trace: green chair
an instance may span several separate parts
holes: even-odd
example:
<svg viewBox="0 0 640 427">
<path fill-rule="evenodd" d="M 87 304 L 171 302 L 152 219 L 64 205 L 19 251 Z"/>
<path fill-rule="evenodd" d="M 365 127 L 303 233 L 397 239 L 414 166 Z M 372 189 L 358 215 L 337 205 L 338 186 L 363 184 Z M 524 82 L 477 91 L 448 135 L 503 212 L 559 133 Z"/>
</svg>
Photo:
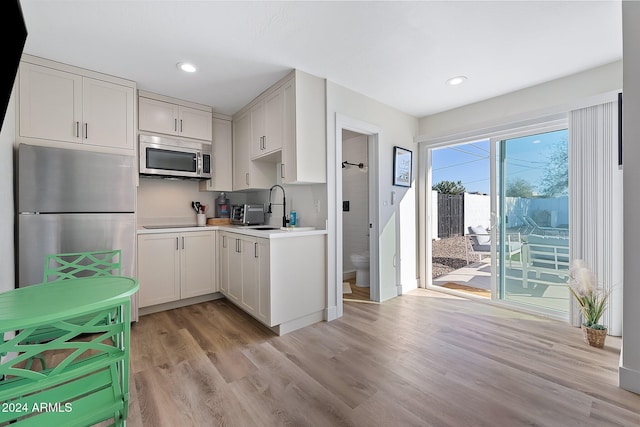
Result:
<svg viewBox="0 0 640 427">
<path fill-rule="evenodd" d="M 121 249 L 116 250 L 54 254 L 46 255 L 45 262 L 43 283 L 87 277 L 121 276 L 121 260 L 122 256 Z M 64 331 L 54 327 L 40 328 L 29 336 L 29 343 L 41 343 L 53 340 L 63 335 Z M 26 368 L 30 369 L 35 358 L 41 362 L 42 369 L 46 369 L 45 361 L 43 355 L 38 355 L 28 360 Z M 72 319 L 72 323 L 81 324 L 85 323 L 88 319 L 84 317 Z"/>
<path fill-rule="evenodd" d="M 80 277 L 121 275 L 121 250 L 117 250 L 53 254 L 46 256 L 43 282 L 50 282 L 59 280 L 72 279 Z"/>
</svg>

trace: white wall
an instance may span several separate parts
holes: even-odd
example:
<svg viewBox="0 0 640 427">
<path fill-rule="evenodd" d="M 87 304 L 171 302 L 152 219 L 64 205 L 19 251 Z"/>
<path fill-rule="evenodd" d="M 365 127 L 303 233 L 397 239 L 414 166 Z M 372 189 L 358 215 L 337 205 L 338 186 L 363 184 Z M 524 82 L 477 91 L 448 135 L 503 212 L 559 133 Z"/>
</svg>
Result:
<svg viewBox="0 0 640 427">
<path fill-rule="evenodd" d="M 458 134 L 471 131 L 478 132 L 483 129 L 507 123 L 513 123 L 534 117 L 539 112 L 538 116 L 567 111 L 574 109 L 587 98 L 612 91 L 619 90 L 622 86 L 622 60 L 563 78 L 462 107 L 422 118 L 419 124 L 419 141 Z"/>
<path fill-rule="evenodd" d="M 141 178 L 137 194 L 137 214 L 138 226 L 158 224 L 187 224 L 196 222 L 195 214 L 191 206 L 191 201 L 198 201 L 207 206 L 206 217 L 215 217 L 215 199 L 219 196 L 220 192 L 199 191 L 198 181 L 186 180 L 172 180 L 149 178 Z M 298 219 L 298 226 L 312 226 L 323 230 L 326 226 L 326 185 L 321 184 L 313 185 L 283 185 L 286 191 L 287 207 L 287 216 L 291 210 L 296 210 Z M 224 192 L 231 204 L 258 203 L 266 206 L 269 202 L 269 189 L 244 192 Z M 282 205 L 272 205 L 272 215 L 266 217 L 266 222 L 278 226 L 282 225 Z M 280 204 L 282 200 L 282 192 L 278 189 L 274 189 L 272 202 Z M 273 170 L 275 179 L 278 168 L 275 163 Z"/>
<path fill-rule="evenodd" d="M 137 196 L 137 215 L 138 225 L 169 224 L 196 224 L 196 215 L 191 205 L 191 201 L 198 201 L 207 206 L 206 217 L 213 217 L 215 213 L 214 200 L 217 195 L 211 192 L 199 192 L 198 181 L 182 180 L 172 180 L 149 178 L 140 178 Z"/>
<path fill-rule="evenodd" d="M 369 252 L 369 228 L 368 211 L 369 207 L 368 180 L 368 174 L 356 166 L 348 166 L 342 169 L 343 188 L 342 201 L 350 201 L 350 210 L 346 212 L 342 211 L 343 227 L 343 273 L 348 273 L 356 271 L 350 259 L 351 254 Z M 342 159 L 354 163 L 368 163 L 367 156 L 367 137 L 363 135 L 343 140 Z"/>
<path fill-rule="evenodd" d="M 15 132 L 15 116 L 16 112 L 15 103 L 15 90 L 10 97 L 0 134 L 0 241 L 4 242 L 0 247 L 0 293 L 15 288 L 14 264 L 14 220 L 15 216 L 14 209 L 14 170 L 13 165 Z M 0 356 L 3 360 L 15 357 L 15 352 L 5 356 Z M 6 333 L 4 339 L 12 338 L 13 334 Z"/>
<path fill-rule="evenodd" d="M 0 133 L 0 219 L 0 241 L 4 242 L 0 247 L 0 292 L 15 288 L 14 265 L 14 220 L 15 216 L 14 207 L 13 185 L 14 181 L 14 170 L 13 166 L 15 131 L 15 114 L 16 114 L 14 93 L 12 93 L 7 109 Z"/>
<path fill-rule="evenodd" d="M 481 225 L 486 229 L 491 225 L 490 222 L 490 196 L 486 195 L 483 195 L 464 193 L 464 233 L 465 235 L 469 233 L 468 227 L 473 227 Z"/>
<path fill-rule="evenodd" d="M 640 311 L 637 306 L 640 301 L 640 264 L 637 259 L 640 252 L 640 228 L 637 221 L 640 216 L 640 193 L 637 188 L 640 181 L 640 168 L 636 167 L 640 159 L 640 100 L 640 51 L 637 47 L 640 43 L 640 3 L 626 1 L 622 3 L 623 29 L 624 79 L 623 104 L 623 159 L 624 175 L 623 179 L 624 195 L 624 261 L 623 344 L 619 374 L 620 386 L 640 394 L 640 321 Z"/>
<path fill-rule="evenodd" d="M 372 231 L 378 238 L 380 251 L 377 262 L 378 272 L 382 289 L 381 299 L 387 299 L 397 295 L 396 284 L 402 284 L 403 291 L 416 288 L 416 257 L 415 172 L 417 164 L 415 138 L 418 127 L 418 119 L 327 80 L 327 178 L 329 235 L 328 278 L 329 287 L 327 297 L 328 310 L 327 315 L 328 320 L 341 316 L 342 308 L 338 301 L 337 292 L 342 280 L 337 275 L 338 254 L 341 263 L 342 243 L 336 234 L 337 220 L 342 208 L 336 204 L 336 194 L 339 194 L 336 184 L 336 171 L 342 167 L 336 162 L 341 156 L 341 152 L 337 152 L 336 127 L 337 116 L 350 118 L 376 127 L 379 131 L 378 148 L 379 156 L 377 164 L 379 174 L 378 183 L 378 213 L 379 221 L 378 228 Z M 392 186 L 392 161 L 394 144 L 413 151 L 414 155 L 414 181 L 411 189 Z M 392 204 L 392 192 L 396 193 Z"/>
</svg>

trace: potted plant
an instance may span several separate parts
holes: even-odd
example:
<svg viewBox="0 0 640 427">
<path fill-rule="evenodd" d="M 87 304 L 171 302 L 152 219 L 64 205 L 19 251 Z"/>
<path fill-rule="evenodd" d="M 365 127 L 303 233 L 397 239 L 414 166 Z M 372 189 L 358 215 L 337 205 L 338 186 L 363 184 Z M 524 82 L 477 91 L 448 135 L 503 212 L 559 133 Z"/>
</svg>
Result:
<svg viewBox="0 0 640 427">
<path fill-rule="evenodd" d="M 605 290 L 598 286 L 595 274 L 587 266 L 583 260 L 575 260 L 570 267 L 568 285 L 573 295 L 580 306 L 584 321 L 582 324 L 585 340 L 589 345 L 600 348 L 604 347 L 607 330 L 606 326 L 599 323 L 607 304 L 608 294 Z"/>
</svg>

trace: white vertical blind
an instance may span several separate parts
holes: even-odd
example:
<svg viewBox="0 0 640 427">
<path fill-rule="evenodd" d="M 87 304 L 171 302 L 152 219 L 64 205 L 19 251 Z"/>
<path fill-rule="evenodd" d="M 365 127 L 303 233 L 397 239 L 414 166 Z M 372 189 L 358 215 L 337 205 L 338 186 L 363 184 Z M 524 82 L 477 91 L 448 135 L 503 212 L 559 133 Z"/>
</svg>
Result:
<svg viewBox="0 0 640 427">
<path fill-rule="evenodd" d="M 569 115 L 569 142 L 570 240 L 571 259 L 583 259 L 595 273 L 599 283 L 610 294 L 609 305 L 600 322 L 606 326 L 610 335 L 618 336 L 622 334 L 623 225 L 622 220 L 622 171 L 618 164 L 618 103 L 612 102 L 572 111 Z M 578 304 L 572 300 L 571 319 L 574 326 L 579 326 L 581 322 Z"/>
</svg>

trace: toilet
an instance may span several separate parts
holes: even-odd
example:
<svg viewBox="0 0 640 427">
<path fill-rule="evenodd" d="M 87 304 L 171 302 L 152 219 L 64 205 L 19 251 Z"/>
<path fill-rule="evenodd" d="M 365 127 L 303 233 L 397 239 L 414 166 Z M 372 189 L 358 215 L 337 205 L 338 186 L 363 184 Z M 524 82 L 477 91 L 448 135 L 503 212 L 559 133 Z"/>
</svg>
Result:
<svg viewBox="0 0 640 427">
<path fill-rule="evenodd" d="M 369 253 L 367 252 L 361 253 L 351 254 L 350 258 L 353 265 L 356 269 L 356 283 L 355 283 L 357 287 L 369 287 Z"/>
</svg>

